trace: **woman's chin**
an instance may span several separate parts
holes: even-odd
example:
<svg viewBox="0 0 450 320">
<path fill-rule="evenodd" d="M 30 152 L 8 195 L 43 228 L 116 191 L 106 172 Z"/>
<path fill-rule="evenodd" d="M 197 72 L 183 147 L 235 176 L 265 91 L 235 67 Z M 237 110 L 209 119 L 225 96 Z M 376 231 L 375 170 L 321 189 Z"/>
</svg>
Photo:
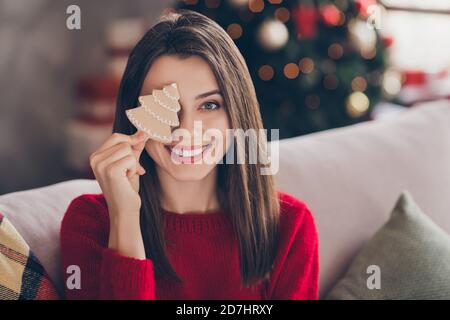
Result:
<svg viewBox="0 0 450 320">
<path fill-rule="evenodd" d="M 201 164 L 173 164 L 168 168 L 164 168 L 165 171 L 175 179 L 179 181 L 199 181 L 205 178 L 215 167 L 215 165 Z"/>
</svg>

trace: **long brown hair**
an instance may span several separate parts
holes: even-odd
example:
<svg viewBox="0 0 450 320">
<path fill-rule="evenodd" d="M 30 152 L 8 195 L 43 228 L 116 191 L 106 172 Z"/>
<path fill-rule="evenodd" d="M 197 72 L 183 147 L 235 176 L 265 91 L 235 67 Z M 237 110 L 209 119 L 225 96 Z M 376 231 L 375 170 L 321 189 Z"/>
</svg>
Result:
<svg viewBox="0 0 450 320">
<path fill-rule="evenodd" d="M 126 118 L 125 109 L 138 106 L 138 98 L 146 75 L 153 61 L 163 55 L 177 55 L 184 57 L 195 55 L 202 57 L 210 66 L 214 73 L 223 96 L 231 127 L 245 130 L 263 128 L 255 91 L 246 63 L 232 40 L 220 26 L 210 19 L 198 13 L 187 10 L 181 10 L 165 16 L 143 36 L 131 53 L 120 85 L 113 131 L 130 135 L 137 131 Z M 260 164 L 248 164 L 248 150 L 245 150 L 245 164 L 218 164 L 218 196 L 221 206 L 230 216 L 239 246 L 240 254 L 241 285 L 251 286 L 269 278 L 277 250 L 278 243 L 279 203 L 272 176 L 260 174 Z M 144 151 L 140 160 L 148 174 L 140 177 L 140 194 L 142 201 L 140 216 L 141 230 L 147 258 L 153 260 L 156 277 L 165 277 L 178 281 L 182 281 L 173 269 L 166 255 L 164 231 L 164 217 L 160 204 L 160 185 L 157 177 L 154 160 Z M 267 139 L 258 139 L 259 150 L 266 150 Z"/>
</svg>

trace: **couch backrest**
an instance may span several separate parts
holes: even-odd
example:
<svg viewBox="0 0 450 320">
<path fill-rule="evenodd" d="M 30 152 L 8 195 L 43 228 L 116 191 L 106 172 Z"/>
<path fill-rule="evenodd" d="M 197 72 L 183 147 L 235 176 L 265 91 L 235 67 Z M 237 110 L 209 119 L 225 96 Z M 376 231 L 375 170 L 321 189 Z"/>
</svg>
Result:
<svg viewBox="0 0 450 320">
<path fill-rule="evenodd" d="M 389 213 L 402 190 L 409 190 L 420 207 L 439 225 L 450 234 L 450 102 L 440 102 L 417 107 L 393 120 L 376 121 L 285 140 L 279 141 L 280 159 L 279 171 L 276 176 L 279 188 L 304 200 L 315 215 L 320 240 L 320 287 L 321 295 L 327 292 L 344 271 L 351 259 L 361 247 L 389 217 Z M 71 199 L 83 193 L 96 193 L 101 191 L 95 180 L 73 180 L 41 188 L 18 192 L 0 196 L 0 211 L 10 219 L 40 260 L 59 290 L 63 288 L 59 249 L 59 228 L 62 217 Z"/>
<path fill-rule="evenodd" d="M 315 217 L 319 233 L 320 261 L 320 292 L 322 297 L 345 271 L 348 264 L 361 247 L 388 219 L 390 212 L 402 190 L 408 190 L 418 204 L 437 224 L 450 233 L 450 100 L 421 105 L 412 109 L 391 120 L 379 120 L 305 136 L 280 141 L 280 168 L 277 176 L 280 188 L 304 200 L 309 206 Z"/>
</svg>

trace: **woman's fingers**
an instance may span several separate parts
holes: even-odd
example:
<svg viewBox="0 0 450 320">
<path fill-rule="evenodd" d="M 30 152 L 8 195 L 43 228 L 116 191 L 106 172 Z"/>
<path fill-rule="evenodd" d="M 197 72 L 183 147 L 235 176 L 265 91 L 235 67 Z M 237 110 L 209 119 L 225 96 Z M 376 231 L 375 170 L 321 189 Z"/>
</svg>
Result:
<svg viewBox="0 0 450 320">
<path fill-rule="evenodd" d="M 94 166 L 98 163 L 102 161 L 113 154 L 118 150 L 122 148 L 127 148 L 137 157 L 135 158 L 139 160 L 140 155 L 145 146 L 145 141 L 150 137 L 143 132 L 139 131 L 137 133 L 131 136 L 120 134 L 113 134 L 97 151 L 93 153 L 90 157 L 91 166 Z M 145 171 L 140 164 L 139 165 L 143 171 Z"/>
<path fill-rule="evenodd" d="M 137 173 L 140 175 L 142 175 L 146 173 L 145 169 L 142 166 L 139 162 L 140 157 L 142 152 L 145 148 L 146 143 L 149 137 L 150 136 L 145 135 L 145 139 L 144 137 L 143 140 L 131 146 L 131 147 L 136 158 L 138 162 L 138 169 Z"/>
<path fill-rule="evenodd" d="M 129 155 L 133 155 L 131 148 L 127 143 L 121 143 L 117 145 L 112 147 L 97 155 L 97 158 L 95 159 L 96 167 L 99 172 L 103 172 L 110 164 L 125 157 Z"/>
<path fill-rule="evenodd" d="M 94 165 L 99 172 L 103 172 L 107 166 L 116 161 L 127 156 L 127 155 L 131 155 L 136 156 L 130 144 L 125 142 L 122 142 L 118 144 L 109 148 L 98 154 L 93 157 L 92 161 Z M 136 159 L 136 164 L 138 168 L 138 174 L 142 175 L 146 172 L 143 167 L 138 163 L 138 159 Z"/>
<path fill-rule="evenodd" d="M 117 144 L 122 142 L 126 142 L 132 145 L 138 143 L 147 137 L 148 137 L 145 133 L 141 131 L 137 131 L 135 134 L 131 135 L 127 135 L 119 133 L 114 133 L 97 149 L 96 153 L 102 152 L 103 151 Z"/>
<path fill-rule="evenodd" d="M 134 156 L 132 155 L 128 155 L 110 164 L 105 168 L 105 172 L 107 176 L 111 179 L 113 179 L 120 176 L 125 176 L 130 177 L 136 173 L 136 160 Z"/>
<path fill-rule="evenodd" d="M 115 157 L 115 154 L 120 153 L 117 155 L 123 155 L 118 158 L 121 158 L 127 154 L 132 153 L 132 152 L 131 148 L 129 144 L 125 142 L 120 142 L 120 143 L 113 146 L 99 153 L 95 156 L 95 159 L 97 163 L 101 163 L 111 157 Z M 117 156 L 115 160 L 113 161 L 118 160 Z"/>
<path fill-rule="evenodd" d="M 131 146 L 133 153 L 136 157 L 136 159 L 140 159 L 141 154 L 145 147 L 147 139 L 144 139 L 144 140 L 136 144 Z"/>
</svg>

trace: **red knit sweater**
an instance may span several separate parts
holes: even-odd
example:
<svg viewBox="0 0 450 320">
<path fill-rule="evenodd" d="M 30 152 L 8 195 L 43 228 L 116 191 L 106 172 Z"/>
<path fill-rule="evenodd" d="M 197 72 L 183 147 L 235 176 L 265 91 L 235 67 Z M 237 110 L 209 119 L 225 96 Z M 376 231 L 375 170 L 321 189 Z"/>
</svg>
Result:
<svg viewBox="0 0 450 320">
<path fill-rule="evenodd" d="M 149 258 L 142 260 L 124 256 L 113 250 L 108 248 L 109 222 L 107 207 L 103 194 L 84 194 L 72 200 L 63 219 L 61 229 L 61 247 L 63 274 L 66 282 L 71 273 L 66 271 L 69 265 L 76 265 L 80 267 L 81 289 L 65 289 L 67 298 L 72 299 L 221 299 L 228 300 L 251 299 L 318 299 L 318 238 L 313 216 L 305 203 L 285 193 L 278 192 L 281 203 L 279 248 L 269 282 L 261 285 L 255 290 L 240 287 L 240 274 L 238 245 L 232 236 L 231 223 L 226 213 L 220 211 L 208 213 L 187 213 L 181 214 L 165 211 L 166 219 L 166 237 L 174 246 L 168 246 L 168 257 L 174 269 L 184 282 L 179 284 L 154 278 L 153 263 Z"/>
</svg>

